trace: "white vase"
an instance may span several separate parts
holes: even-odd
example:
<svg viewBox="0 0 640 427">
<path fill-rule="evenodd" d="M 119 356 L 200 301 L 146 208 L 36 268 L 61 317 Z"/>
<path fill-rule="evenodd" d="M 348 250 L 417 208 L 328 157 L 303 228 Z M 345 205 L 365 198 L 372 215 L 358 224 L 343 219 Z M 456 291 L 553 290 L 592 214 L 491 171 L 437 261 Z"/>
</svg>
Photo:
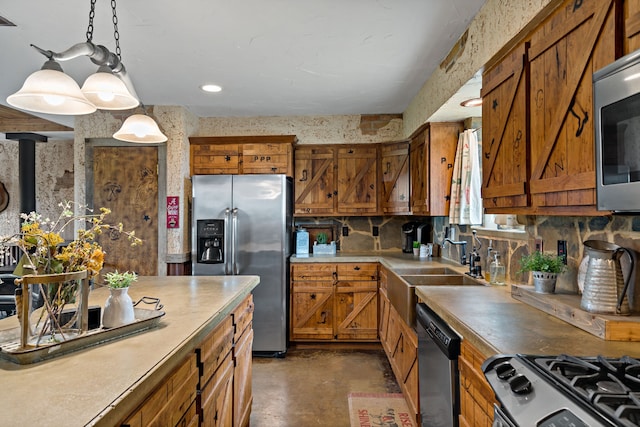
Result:
<svg viewBox="0 0 640 427">
<path fill-rule="evenodd" d="M 135 321 L 133 301 L 128 294 L 128 287 L 124 288 L 110 288 L 110 294 L 105 303 L 102 318 L 102 326 L 106 328 L 111 328 L 120 326 L 131 323 Z"/>
</svg>

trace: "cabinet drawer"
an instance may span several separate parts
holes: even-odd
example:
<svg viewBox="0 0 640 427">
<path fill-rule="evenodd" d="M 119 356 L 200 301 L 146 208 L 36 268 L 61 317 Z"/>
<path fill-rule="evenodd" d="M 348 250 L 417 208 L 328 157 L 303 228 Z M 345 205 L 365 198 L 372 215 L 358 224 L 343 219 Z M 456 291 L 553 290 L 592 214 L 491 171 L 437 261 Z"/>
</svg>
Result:
<svg viewBox="0 0 640 427">
<path fill-rule="evenodd" d="M 230 352 L 232 347 L 234 330 L 231 316 L 227 316 L 221 324 L 216 327 L 203 342 L 199 350 L 200 359 L 199 361 L 202 371 L 201 385 L 207 383 L 222 361 Z"/>
<path fill-rule="evenodd" d="M 232 313 L 232 317 L 234 328 L 234 335 L 233 342 L 237 343 L 240 337 L 251 323 L 253 318 L 254 307 L 252 295 L 248 295 L 239 305 Z"/>
<path fill-rule="evenodd" d="M 196 356 L 194 352 L 185 361 L 164 383 L 159 386 L 129 418 L 125 421 L 124 426 L 133 427 L 153 425 L 176 425 L 186 414 L 195 400 L 199 376 L 196 361 Z"/>
<path fill-rule="evenodd" d="M 378 281 L 378 263 L 339 263 L 337 267 L 338 280 L 343 281 L 351 280 L 354 281 L 362 280 L 371 281 Z"/>
<path fill-rule="evenodd" d="M 240 156 L 239 148 L 239 144 L 225 144 L 221 145 L 211 144 L 203 144 L 201 145 L 191 145 L 191 151 L 192 174 L 210 174 L 233 173 L 238 173 Z"/>
<path fill-rule="evenodd" d="M 242 171 L 246 174 L 269 173 L 273 174 L 278 173 L 292 175 L 288 168 L 292 163 L 292 146 L 289 144 L 276 144 L 265 143 L 261 144 L 243 144 L 242 149 Z"/>
<path fill-rule="evenodd" d="M 332 281 L 336 279 L 336 266 L 333 264 L 318 264 L 315 263 L 311 264 L 292 264 L 291 273 L 291 280 L 295 281 L 299 280 L 310 281 Z"/>
</svg>

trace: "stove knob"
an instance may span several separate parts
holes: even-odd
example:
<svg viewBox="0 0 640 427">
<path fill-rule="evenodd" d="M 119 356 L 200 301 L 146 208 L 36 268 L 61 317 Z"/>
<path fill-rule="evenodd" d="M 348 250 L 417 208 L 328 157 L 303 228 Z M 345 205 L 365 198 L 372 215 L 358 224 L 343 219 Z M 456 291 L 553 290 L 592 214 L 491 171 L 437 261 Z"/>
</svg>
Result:
<svg viewBox="0 0 640 427">
<path fill-rule="evenodd" d="M 494 368 L 498 377 L 502 380 L 505 380 L 513 376 L 516 372 L 514 367 L 508 362 L 504 362 L 499 364 Z"/>
<path fill-rule="evenodd" d="M 511 391 L 517 394 L 529 394 L 532 390 L 532 385 L 528 378 L 522 374 L 518 374 L 509 380 L 509 384 Z"/>
</svg>

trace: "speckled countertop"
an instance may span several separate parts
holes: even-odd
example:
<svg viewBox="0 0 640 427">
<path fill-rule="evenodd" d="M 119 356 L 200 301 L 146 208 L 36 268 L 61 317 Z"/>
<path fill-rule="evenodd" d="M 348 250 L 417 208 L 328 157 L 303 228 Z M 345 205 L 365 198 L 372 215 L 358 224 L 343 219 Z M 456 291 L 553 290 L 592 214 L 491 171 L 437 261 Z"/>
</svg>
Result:
<svg viewBox="0 0 640 427">
<path fill-rule="evenodd" d="M 176 276 L 172 277 L 142 277 L 130 287 L 129 293 L 135 302 L 144 296 L 160 298 L 165 314 L 158 326 L 150 330 L 31 365 L 20 365 L 7 361 L 0 361 L 0 384 L 3 389 L 0 407 L 0 426 L 51 426 L 114 425 L 136 408 L 149 391 L 154 389 L 202 340 L 212 329 L 243 300 L 259 282 L 258 276 Z M 90 293 L 90 305 L 104 305 L 109 293 L 108 288 L 97 288 Z M 17 319 L 13 316 L 0 321 L 0 329 L 13 328 Z"/>
<path fill-rule="evenodd" d="M 640 357 L 640 343 L 603 340 L 511 297 L 510 286 L 489 286 L 485 280 L 479 280 L 484 286 L 416 286 L 416 294 L 420 298 L 463 337 L 471 343 L 487 357 L 497 353 L 510 354 L 514 353 L 555 355 L 563 353 L 579 356 L 604 355 L 614 357 L 625 355 Z M 392 270 L 412 268 L 446 266 L 462 273 L 466 271 L 464 266 L 445 259 L 433 258 L 420 259 L 410 254 L 380 252 L 382 253 L 344 253 L 334 257 L 324 256 L 301 258 L 292 257 L 291 262 L 378 262 Z"/>
</svg>

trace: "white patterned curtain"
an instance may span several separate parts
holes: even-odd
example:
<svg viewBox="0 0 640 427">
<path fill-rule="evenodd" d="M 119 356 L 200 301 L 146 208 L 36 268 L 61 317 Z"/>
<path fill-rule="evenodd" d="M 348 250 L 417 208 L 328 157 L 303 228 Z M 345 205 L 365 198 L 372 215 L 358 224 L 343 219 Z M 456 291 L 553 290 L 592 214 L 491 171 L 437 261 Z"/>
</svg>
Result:
<svg viewBox="0 0 640 427">
<path fill-rule="evenodd" d="M 479 137 L 480 130 L 468 130 L 460 133 L 457 147 L 451 186 L 451 196 L 449 216 L 449 224 L 482 225 L 483 213 L 481 193 L 482 176 L 481 165 L 481 145 Z"/>
</svg>

